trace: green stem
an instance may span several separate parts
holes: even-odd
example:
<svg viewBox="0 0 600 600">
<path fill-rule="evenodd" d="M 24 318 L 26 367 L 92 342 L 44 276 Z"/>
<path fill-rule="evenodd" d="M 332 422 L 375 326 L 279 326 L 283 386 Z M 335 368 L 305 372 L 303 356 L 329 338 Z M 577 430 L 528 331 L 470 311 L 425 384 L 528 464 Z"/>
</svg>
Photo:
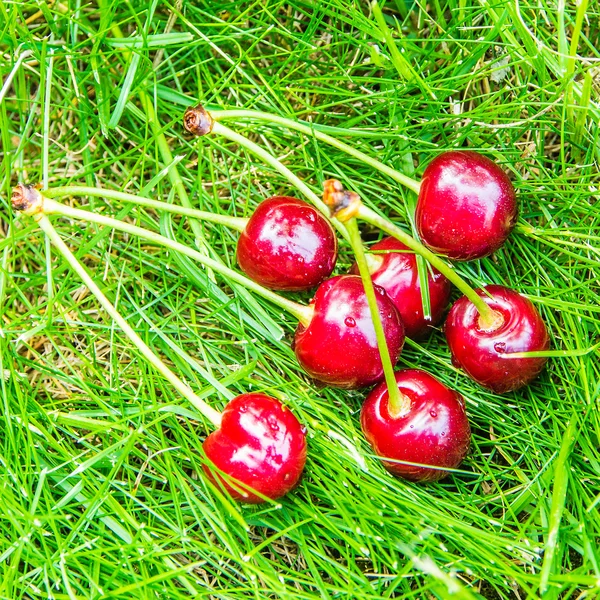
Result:
<svg viewBox="0 0 600 600">
<path fill-rule="evenodd" d="M 417 254 L 424 258 L 450 281 L 474 304 L 480 315 L 479 319 L 481 327 L 485 329 L 494 328 L 498 322 L 498 314 L 486 304 L 484 300 L 444 261 L 428 249 L 420 242 L 389 221 L 362 204 L 358 210 L 357 216 L 367 222 L 379 228 L 391 236 L 403 243 Z"/>
<path fill-rule="evenodd" d="M 375 292 L 356 219 L 352 218 L 345 223 L 350 236 L 350 243 L 355 256 L 369 306 L 385 377 L 386 384 L 388 389 L 389 411 L 391 415 L 399 415 L 405 412 L 405 407 L 398 389 L 387 343 Z"/>
<path fill-rule="evenodd" d="M 303 325 L 308 326 L 312 317 L 312 309 L 308 307 L 287 299 L 267 289 L 237 272 L 193 249 L 159 234 L 140 227 L 98 214 L 60 204 L 48 198 L 44 198 L 42 211 L 47 214 L 54 214 L 94 223 L 116 229 L 147 240 L 185 255 L 246 288 L 251 290 L 267 299 L 296 317 Z"/>
<path fill-rule="evenodd" d="M 198 396 L 161 361 L 126 321 L 96 284 L 86 270 L 69 249 L 54 228 L 45 214 L 41 213 L 34 217 L 40 227 L 94 295 L 105 310 L 119 326 L 148 362 L 154 366 L 194 407 L 219 429 L 221 421 L 221 414 L 206 403 Z M 50 200 L 53 204 L 57 204 Z"/>
<path fill-rule="evenodd" d="M 243 231 L 249 219 L 213 213 L 185 207 L 174 204 L 153 200 L 136 195 L 112 190 L 83 186 L 65 186 L 46 189 L 43 194 L 47 198 L 59 198 L 71 196 L 88 196 L 106 198 L 121 202 L 131 203 L 162 211 L 190 217 L 200 220 L 224 225 L 239 231 Z"/>
<path fill-rule="evenodd" d="M 245 137 L 231 130 L 222 124 L 215 122 L 213 127 L 212 132 L 238 144 L 253 153 L 280 173 L 294 186 L 317 208 L 330 219 L 330 212 L 328 208 L 314 192 L 299 178 L 270 153 Z M 331 221 L 333 225 L 344 238 L 349 241 L 348 233 L 345 226 L 339 221 L 332 219 Z"/>
<path fill-rule="evenodd" d="M 261 120 L 278 124 L 290 129 L 306 134 L 339 149 L 388 176 L 418 194 L 421 183 L 413 179 L 333 137 L 318 130 L 313 126 L 272 114 L 253 110 L 218 110 L 209 112 L 215 121 L 219 121 L 223 119 L 247 119 Z"/>
</svg>

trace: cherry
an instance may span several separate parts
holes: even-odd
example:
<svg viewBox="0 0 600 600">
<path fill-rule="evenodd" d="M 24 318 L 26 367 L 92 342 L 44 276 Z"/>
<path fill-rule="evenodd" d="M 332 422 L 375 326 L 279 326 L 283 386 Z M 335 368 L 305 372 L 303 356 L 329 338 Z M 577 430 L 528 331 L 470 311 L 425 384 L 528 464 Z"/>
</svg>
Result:
<svg viewBox="0 0 600 600">
<path fill-rule="evenodd" d="M 341 275 L 327 280 L 320 285 L 311 304 L 313 315 L 308 325 L 299 324 L 295 334 L 294 348 L 297 359 L 306 372 L 317 380 L 336 387 L 351 389 L 371 385 L 383 378 L 383 368 L 368 304 L 361 278 L 355 275 Z M 393 303 L 381 287 L 376 286 L 377 302 L 392 363 L 397 361 L 404 343 L 404 328 L 400 317 Z"/>
<path fill-rule="evenodd" d="M 282 196 L 276 196 L 265 200 L 259 204 L 240 236 L 237 247 L 237 260 L 240 267 L 250 278 L 264 286 L 276 290 L 299 291 L 309 289 L 317 285 L 330 275 L 335 265 L 337 256 L 337 238 L 331 225 L 320 212 L 305 202 L 295 198 Z"/>
<path fill-rule="evenodd" d="M 423 242 L 433 250 L 456 260 L 468 260 L 485 257 L 500 248 L 516 224 L 517 216 L 516 194 L 508 176 L 491 160 L 475 152 L 469 151 L 450 151 L 437 156 L 425 169 L 417 202 L 415 219 L 418 232 Z"/>
<path fill-rule="evenodd" d="M 384 382 L 375 387 L 365 400 L 361 412 L 361 426 L 366 438 L 378 456 L 400 462 L 382 461 L 385 468 L 394 475 L 411 481 L 428 482 L 440 480 L 448 474 L 444 469 L 458 467 L 468 452 L 470 441 L 470 428 L 462 396 L 444 385 L 429 373 L 414 368 L 395 372 L 395 379 L 404 404 L 399 414 L 393 414 L 388 401 L 388 389 Z M 439 467 L 433 469 L 406 463 L 414 463 Z"/>
<path fill-rule="evenodd" d="M 454 364 L 462 369 L 473 379 L 483 386 L 497 393 L 512 391 L 531 382 L 540 372 L 547 361 L 546 357 L 511 358 L 504 355 L 511 353 L 541 351 L 548 350 L 550 344 L 547 330 L 541 317 L 534 305 L 526 298 L 515 291 L 499 285 L 491 285 L 476 291 L 487 305 L 497 313 L 498 323 L 488 328 L 481 327 L 478 312 L 472 302 L 465 297 L 460 298 L 451 309 L 445 324 L 445 333 Z"/>
<path fill-rule="evenodd" d="M 274 500 L 284 495 L 296 486 L 300 478 L 306 461 L 307 447 L 304 429 L 290 410 L 286 409 L 278 400 L 261 393 L 246 393 L 232 399 L 223 410 L 220 428 L 209 435 L 204 442 L 203 447 L 207 457 L 215 466 L 231 477 L 226 478 L 208 466 L 204 466 L 205 473 L 212 481 L 225 487 L 235 499 L 250 503 L 261 503 L 265 499 L 250 490 Z M 237 480 L 242 485 L 237 485 L 230 478 Z"/>
<path fill-rule="evenodd" d="M 384 288 L 390 298 L 394 303 L 404 323 L 406 336 L 412 339 L 419 339 L 431 330 L 431 326 L 436 325 L 440 322 L 450 299 L 451 287 L 449 280 L 435 269 L 428 269 L 428 277 L 431 319 L 425 319 L 423 309 L 416 255 L 406 245 L 392 237 L 387 237 L 371 247 L 371 251 L 387 251 L 381 254 L 373 254 L 369 256 L 370 263 L 376 265 L 371 271 L 371 276 L 374 283 Z M 351 268 L 351 273 L 358 274 L 358 268 L 356 264 Z"/>
</svg>

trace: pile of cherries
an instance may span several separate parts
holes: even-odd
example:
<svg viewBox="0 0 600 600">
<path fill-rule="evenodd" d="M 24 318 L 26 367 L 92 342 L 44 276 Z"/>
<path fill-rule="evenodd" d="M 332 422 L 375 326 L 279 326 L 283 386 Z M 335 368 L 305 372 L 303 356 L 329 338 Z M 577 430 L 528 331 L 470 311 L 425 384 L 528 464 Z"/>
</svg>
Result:
<svg viewBox="0 0 600 600">
<path fill-rule="evenodd" d="M 271 290 L 300 291 L 318 286 L 306 312 L 308 316 L 296 329 L 293 346 L 298 362 L 311 377 L 327 385 L 348 389 L 377 385 L 368 395 L 361 410 L 361 426 L 366 438 L 391 474 L 413 481 L 437 481 L 461 463 L 470 448 L 470 429 L 462 396 L 423 370 L 409 369 L 394 373 L 402 405 L 400 410 L 391 408 L 369 304 L 356 265 L 346 274 L 331 277 L 337 258 L 338 243 L 331 222 L 307 202 L 288 197 L 273 197 L 261 202 L 241 233 L 237 248 L 237 264 L 252 280 Z M 517 206 L 514 188 L 506 175 L 493 161 L 471 151 L 454 151 L 441 154 L 425 168 L 414 218 L 421 241 L 434 252 L 455 260 L 472 260 L 490 255 L 504 243 L 516 223 Z M 278 401 L 262 394 L 243 394 L 226 406 L 220 428 L 205 439 L 204 450 L 214 465 L 206 465 L 207 475 L 241 501 L 254 502 L 281 497 L 299 482 L 306 459 L 305 431 L 293 414 Z M 535 305 L 515 291 L 497 284 L 476 291 L 495 318 L 484 322 L 474 304 L 464 295 L 450 309 L 444 328 L 453 363 L 482 386 L 498 393 L 512 391 L 530 382 L 543 368 L 550 338 Z M 427 274 L 430 315 L 425 316 L 416 255 L 402 243 L 389 236 L 373 246 L 367 258 L 392 365 L 398 360 L 406 337 L 419 340 L 441 322 L 450 299 L 451 285 L 446 277 L 429 266 Z M 509 355 L 541 351 L 541 356 Z"/>
</svg>

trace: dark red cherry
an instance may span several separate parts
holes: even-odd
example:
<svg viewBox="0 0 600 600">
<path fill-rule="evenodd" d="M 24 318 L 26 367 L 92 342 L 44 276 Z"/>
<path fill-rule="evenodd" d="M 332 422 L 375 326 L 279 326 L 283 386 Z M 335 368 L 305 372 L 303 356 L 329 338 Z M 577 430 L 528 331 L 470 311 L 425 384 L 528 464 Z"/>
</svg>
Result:
<svg viewBox="0 0 600 600">
<path fill-rule="evenodd" d="M 400 462 L 382 461 L 385 468 L 396 476 L 413 481 L 426 482 L 437 481 L 449 474 L 444 470 L 458 467 L 466 455 L 470 445 L 470 428 L 462 396 L 444 385 L 429 373 L 414 368 L 397 372 L 395 376 L 399 392 L 405 405 L 398 415 L 391 414 L 386 383 L 382 382 L 368 395 L 361 411 L 361 426 L 366 438 L 378 456 Z M 406 463 L 416 463 L 420 465 L 430 465 L 438 469 L 433 469 Z"/>
<path fill-rule="evenodd" d="M 260 503 L 265 500 L 250 490 L 257 492 L 271 499 L 276 499 L 284 495 L 296 486 L 300 478 L 306 461 L 307 447 L 304 429 L 290 410 L 285 408 L 278 400 L 261 393 L 248 393 L 236 397 L 227 404 L 222 414 L 221 427 L 207 437 L 203 445 L 207 458 L 219 469 L 230 477 L 226 477 L 204 465 L 205 474 L 214 482 L 225 487 L 235 499 L 250 503 Z M 231 478 L 243 484 L 238 486 Z"/>
<path fill-rule="evenodd" d="M 518 211 L 515 191 L 507 175 L 491 160 L 475 152 L 469 151 L 450 151 L 437 156 L 425 169 L 417 202 L 415 218 L 418 233 L 424 243 L 433 250 L 456 260 L 469 260 L 484 257 L 500 248 L 516 224 Z"/>
<path fill-rule="evenodd" d="M 337 238 L 331 225 L 321 213 L 305 202 L 291 197 L 276 196 L 265 200 L 259 204 L 240 236 L 237 247 L 237 261 L 240 267 L 250 278 L 264 286 L 276 290 L 297 291 L 309 289 L 316 286 L 331 274 L 336 262 L 337 254 Z"/>
<path fill-rule="evenodd" d="M 394 303 L 404 323 L 406 336 L 412 339 L 419 339 L 432 330 L 431 326 L 439 323 L 448 304 L 451 291 L 451 284 L 446 277 L 434 269 L 428 269 L 429 295 L 430 299 L 431 319 L 427 321 L 424 316 L 416 256 L 409 248 L 395 238 L 387 237 L 372 246 L 371 250 L 383 252 L 379 254 L 371 254 L 369 260 L 374 266 L 371 271 L 371 276 L 374 283 L 384 288 L 390 298 Z M 350 269 L 352 273 L 358 274 L 358 268 L 356 264 Z"/>
<path fill-rule="evenodd" d="M 483 386 L 497 393 L 512 391 L 531 382 L 542 370 L 548 358 L 510 358 L 505 356 L 509 353 L 543 351 L 548 350 L 550 344 L 547 329 L 535 306 L 526 298 L 515 291 L 499 285 L 491 285 L 482 290 L 477 290 L 478 294 L 501 318 L 497 327 L 489 329 L 481 328 L 479 320 L 479 314 L 472 302 L 463 296 L 452 306 L 445 324 L 445 333 L 454 364 L 462 369 L 473 379 Z"/>
<path fill-rule="evenodd" d="M 383 378 L 383 370 L 372 320 L 361 278 L 355 275 L 343 275 L 329 279 L 320 285 L 311 303 L 314 313 L 309 326 L 299 325 L 295 334 L 294 348 L 298 361 L 308 374 L 320 381 L 332 386 L 350 389 L 368 386 Z M 397 361 L 404 343 L 404 327 L 396 308 L 383 289 L 377 286 L 375 292 L 392 364 Z"/>
</svg>

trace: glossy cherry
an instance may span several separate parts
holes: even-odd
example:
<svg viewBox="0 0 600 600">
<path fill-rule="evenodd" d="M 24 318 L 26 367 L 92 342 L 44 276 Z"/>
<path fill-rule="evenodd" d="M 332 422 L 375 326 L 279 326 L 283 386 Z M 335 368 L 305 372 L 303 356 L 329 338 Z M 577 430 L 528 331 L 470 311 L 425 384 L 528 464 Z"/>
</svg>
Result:
<svg viewBox="0 0 600 600">
<path fill-rule="evenodd" d="M 477 290 L 478 295 L 501 317 L 496 327 L 486 329 L 481 327 L 478 312 L 472 302 L 463 296 L 452 306 L 445 324 L 445 331 L 453 362 L 457 367 L 461 368 L 473 379 L 483 386 L 497 393 L 512 391 L 529 383 L 538 375 L 545 365 L 547 358 L 510 358 L 505 355 L 510 353 L 542 351 L 548 350 L 550 344 L 547 329 L 539 313 L 531 301 L 513 290 L 499 285 L 491 285 L 482 290 Z"/>
<path fill-rule="evenodd" d="M 283 406 L 278 400 L 261 393 L 248 393 L 236 397 L 227 404 L 222 414 L 221 427 L 207 437 L 203 445 L 207 457 L 217 468 L 230 477 L 225 477 L 208 466 L 204 466 L 205 473 L 214 482 L 224 487 L 235 499 L 250 503 L 260 503 L 265 500 L 250 490 L 274 500 L 284 495 L 296 486 L 301 476 L 306 460 L 307 448 L 305 431 L 291 411 Z"/>
<path fill-rule="evenodd" d="M 344 275 L 331 278 L 320 285 L 311 303 L 314 313 L 308 326 L 299 325 L 295 333 L 294 348 L 299 364 L 314 378 L 329 385 L 348 389 L 364 387 L 378 382 L 383 376 L 383 370 L 372 320 L 361 278 L 355 275 Z M 382 288 L 376 286 L 377 301 L 392 363 L 397 361 L 404 343 L 404 328 L 400 317 L 393 303 Z"/>
<path fill-rule="evenodd" d="M 331 274 L 337 260 L 337 238 L 331 225 L 321 213 L 305 202 L 291 197 L 277 196 L 265 200 L 259 204 L 240 235 L 237 247 L 237 261 L 240 267 L 250 278 L 264 286 L 275 290 L 298 291 L 309 289 L 316 286 Z"/>
<path fill-rule="evenodd" d="M 415 221 L 419 235 L 424 243 L 433 250 L 456 260 L 469 260 L 484 257 L 500 248 L 516 224 L 518 214 L 515 190 L 508 177 L 501 168 L 488 158 L 471 151 L 450 151 L 437 156 L 426 168 L 422 180 L 416 208 Z"/>
<path fill-rule="evenodd" d="M 388 402 L 388 390 L 384 381 L 366 397 L 361 412 L 361 426 L 366 438 L 378 456 L 400 462 L 382 461 L 385 468 L 396 476 L 413 481 L 424 482 L 438 481 L 448 474 L 444 469 L 452 469 L 458 467 L 466 455 L 470 445 L 470 428 L 462 396 L 444 385 L 429 373 L 414 368 L 394 373 L 398 388 L 405 405 L 399 415 L 393 415 Z M 434 469 L 416 465 L 430 465 L 438 468 Z"/>
<path fill-rule="evenodd" d="M 446 277 L 434 269 L 428 268 L 428 276 L 431 319 L 425 319 L 424 315 L 416 255 L 406 246 L 401 242 L 391 237 L 387 237 L 372 246 L 371 250 L 382 254 L 371 254 L 369 260 L 372 265 L 371 276 L 374 283 L 384 288 L 390 298 L 394 303 L 404 323 L 406 336 L 412 339 L 420 339 L 430 331 L 432 326 L 436 325 L 442 320 L 443 314 L 448 305 L 451 292 L 451 284 Z M 358 274 L 358 268 L 356 264 L 350 269 L 352 273 Z"/>
</svg>

